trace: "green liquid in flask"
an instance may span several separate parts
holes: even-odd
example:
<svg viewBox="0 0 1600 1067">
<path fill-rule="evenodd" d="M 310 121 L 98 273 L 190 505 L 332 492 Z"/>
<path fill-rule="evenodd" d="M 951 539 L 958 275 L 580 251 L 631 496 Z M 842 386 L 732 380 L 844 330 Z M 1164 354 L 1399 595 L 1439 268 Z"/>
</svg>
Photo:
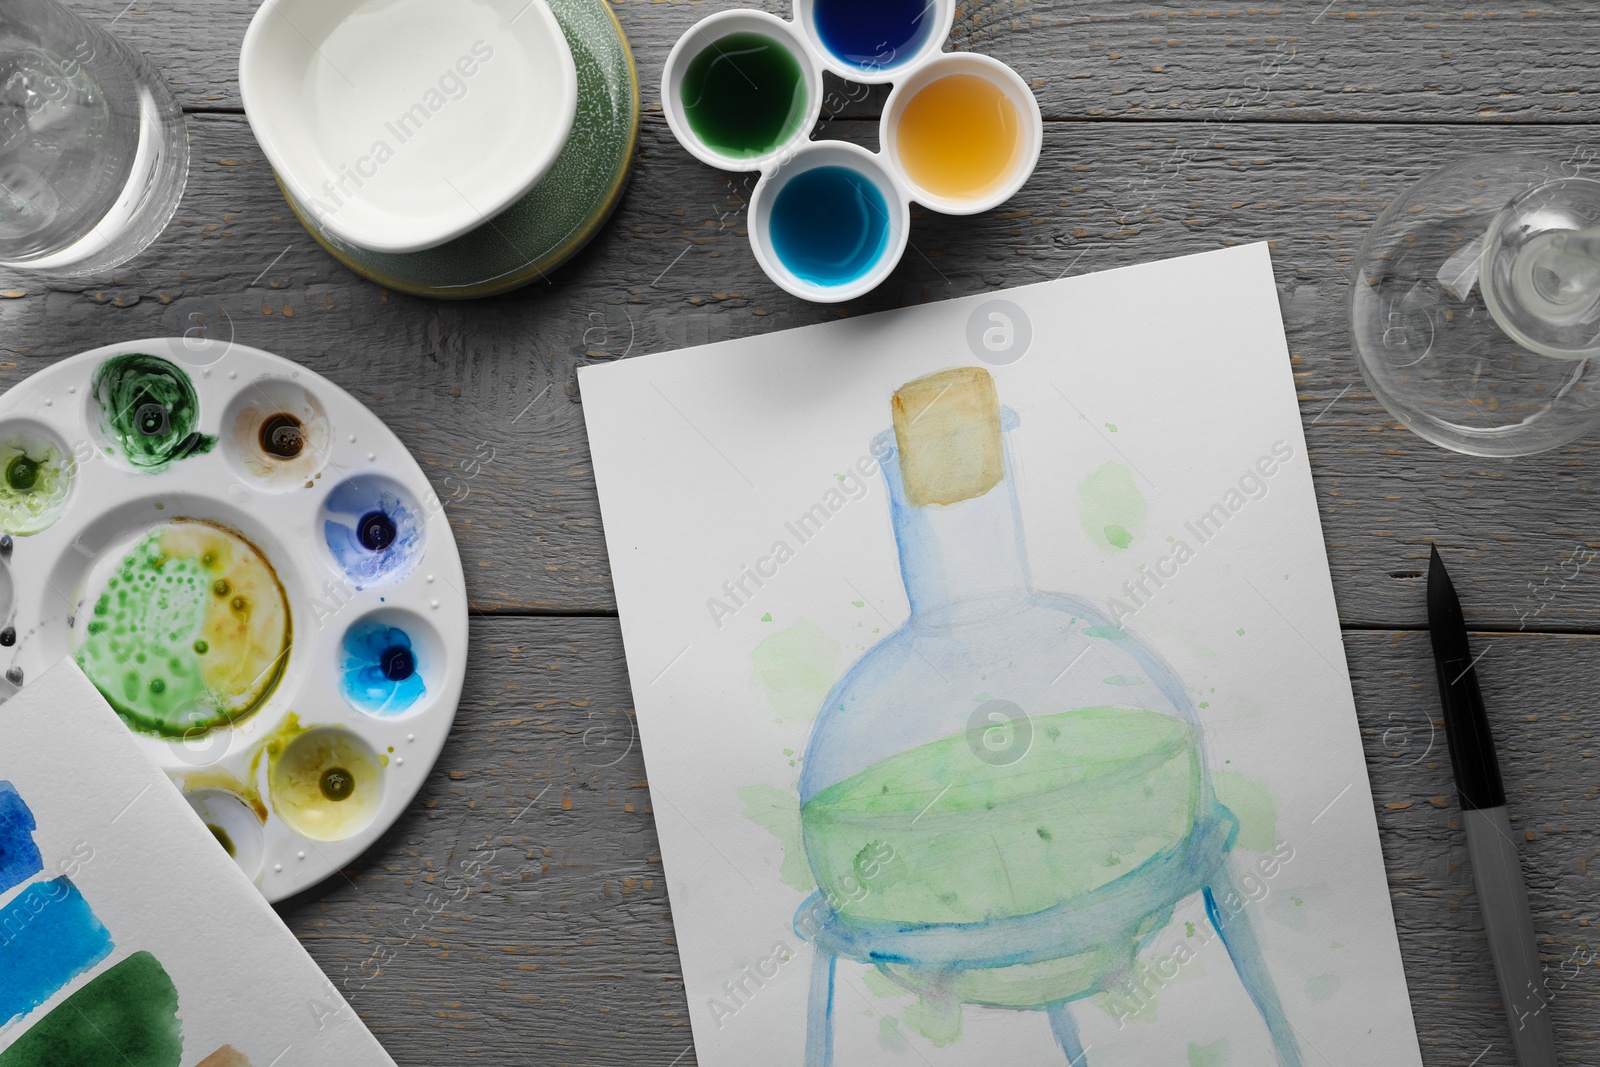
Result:
<svg viewBox="0 0 1600 1067">
<path fill-rule="evenodd" d="M 1182 842 L 1194 826 L 1202 773 L 1192 731 L 1184 720 L 1150 710 L 1124 707 L 1091 707 L 1031 719 L 1032 743 L 1016 762 L 998 766 L 979 759 L 961 734 L 904 751 L 818 793 L 801 809 L 807 852 L 819 881 L 847 917 L 921 923 L 965 923 L 1032 914 L 1085 894 L 1134 870 L 1155 855 Z"/>
</svg>

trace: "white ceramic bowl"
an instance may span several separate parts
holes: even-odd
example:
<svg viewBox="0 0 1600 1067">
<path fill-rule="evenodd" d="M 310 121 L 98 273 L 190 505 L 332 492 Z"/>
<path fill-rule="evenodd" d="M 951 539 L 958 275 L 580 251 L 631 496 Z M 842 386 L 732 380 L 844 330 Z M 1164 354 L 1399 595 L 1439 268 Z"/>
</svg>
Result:
<svg viewBox="0 0 1600 1067">
<path fill-rule="evenodd" d="M 1005 64 L 986 55 L 971 53 L 948 53 L 930 61 L 895 86 L 885 104 L 880 132 L 883 152 L 915 201 L 944 214 L 969 215 L 987 211 L 1009 200 L 1027 181 L 1037 164 L 1042 148 L 1042 117 L 1038 103 L 1021 76 Z M 909 101 L 932 82 L 957 74 L 979 77 L 1000 89 L 1014 106 L 1019 124 L 1020 143 L 1018 157 L 1007 179 L 980 197 L 953 197 L 936 194 L 919 186 L 902 162 L 898 135 L 900 122 Z"/>
<path fill-rule="evenodd" d="M 527 193 L 551 167 L 567 141 L 574 120 L 578 91 L 575 65 L 562 30 L 544 0 L 493 3 L 483 0 L 265 0 L 245 34 L 240 61 L 240 84 L 249 123 L 281 181 L 331 235 L 358 247 L 388 254 L 433 248 L 478 227 Z"/>
</svg>

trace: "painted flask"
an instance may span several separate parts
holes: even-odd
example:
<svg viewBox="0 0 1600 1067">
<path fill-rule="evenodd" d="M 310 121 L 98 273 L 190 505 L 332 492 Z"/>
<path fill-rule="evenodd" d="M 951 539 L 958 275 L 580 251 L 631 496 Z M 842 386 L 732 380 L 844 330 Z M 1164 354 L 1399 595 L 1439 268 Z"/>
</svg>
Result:
<svg viewBox="0 0 1600 1067">
<path fill-rule="evenodd" d="M 1213 798 L 1197 712 L 1177 676 L 1149 646 L 1120 628 L 1089 600 L 1033 589 L 1004 436 L 1016 423 L 986 370 L 969 366 L 908 382 L 893 397 L 894 427 L 872 443 L 888 485 L 893 531 L 910 612 L 906 622 L 868 651 L 836 684 L 819 713 L 804 761 L 800 793 L 805 850 L 818 883 L 816 941 L 827 953 L 881 966 L 897 983 L 936 1002 L 1030 1009 L 1057 1005 L 1102 991 L 1127 971 L 1141 945 L 1169 922 L 1176 903 L 1205 888 L 1237 832 L 1237 820 Z"/>
</svg>

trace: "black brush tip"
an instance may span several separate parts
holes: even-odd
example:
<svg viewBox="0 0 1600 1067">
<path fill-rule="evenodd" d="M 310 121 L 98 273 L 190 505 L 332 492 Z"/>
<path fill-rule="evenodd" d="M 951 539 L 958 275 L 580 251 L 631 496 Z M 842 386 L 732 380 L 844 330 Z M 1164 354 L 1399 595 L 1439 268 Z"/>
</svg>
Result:
<svg viewBox="0 0 1600 1067">
<path fill-rule="evenodd" d="M 1427 606 L 1429 625 L 1435 658 L 1441 661 L 1470 659 L 1464 615 L 1455 589 L 1436 546 L 1432 545 L 1427 588 Z"/>
</svg>

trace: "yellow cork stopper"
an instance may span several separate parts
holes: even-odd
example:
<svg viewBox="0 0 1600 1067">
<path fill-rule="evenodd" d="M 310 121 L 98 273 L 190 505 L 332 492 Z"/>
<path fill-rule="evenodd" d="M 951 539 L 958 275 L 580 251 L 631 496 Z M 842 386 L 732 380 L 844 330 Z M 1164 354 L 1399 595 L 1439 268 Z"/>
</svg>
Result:
<svg viewBox="0 0 1600 1067">
<path fill-rule="evenodd" d="M 906 383 L 893 395 L 893 422 L 900 458 L 900 470 L 907 500 L 912 506 L 953 503 L 983 495 L 1002 480 L 1004 472 L 999 400 L 994 381 L 987 371 L 976 366 L 944 370 Z"/>
</svg>

